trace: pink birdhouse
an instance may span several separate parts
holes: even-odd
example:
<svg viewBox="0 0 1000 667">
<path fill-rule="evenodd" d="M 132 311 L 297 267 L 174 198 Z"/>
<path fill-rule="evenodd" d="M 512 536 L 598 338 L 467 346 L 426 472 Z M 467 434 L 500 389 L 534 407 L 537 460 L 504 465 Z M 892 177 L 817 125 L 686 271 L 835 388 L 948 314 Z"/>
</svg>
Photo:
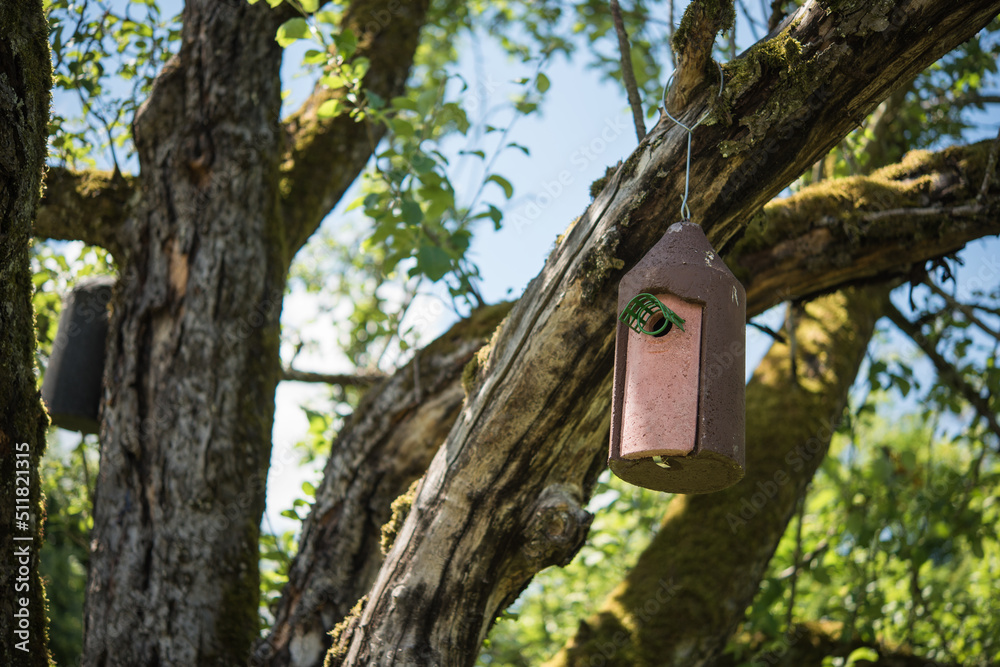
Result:
<svg viewBox="0 0 1000 667">
<path fill-rule="evenodd" d="M 745 335 L 746 301 L 744 288 L 713 249 L 699 225 L 684 221 L 673 224 L 662 238 L 620 282 L 609 463 L 614 473 L 625 481 L 647 488 L 674 493 L 707 493 L 727 488 L 743 478 L 745 457 Z"/>
</svg>

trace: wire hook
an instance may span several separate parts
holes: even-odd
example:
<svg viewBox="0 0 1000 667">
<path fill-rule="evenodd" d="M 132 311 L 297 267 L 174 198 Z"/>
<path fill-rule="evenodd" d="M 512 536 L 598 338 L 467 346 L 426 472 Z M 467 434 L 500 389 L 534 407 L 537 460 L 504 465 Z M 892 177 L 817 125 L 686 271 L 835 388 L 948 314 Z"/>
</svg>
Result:
<svg viewBox="0 0 1000 667">
<path fill-rule="evenodd" d="M 689 196 L 690 168 L 692 145 L 692 132 L 710 115 L 711 109 L 707 110 L 701 118 L 690 127 L 684 124 L 672 116 L 667 109 L 667 93 L 675 76 L 673 72 L 668 79 L 663 91 L 662 97 L 663 109 L 666 116 L 676 124 L 688 132 L 684 196 L 681 205 L 681 215 L 683 220 L 690 220 L 691 214 L 687 203 Z M 720 83 L 718 95 L 721 96 L 724 84 L 724 74 L 720 63 L 716 62 L 720 76 Z"/>
</svg>

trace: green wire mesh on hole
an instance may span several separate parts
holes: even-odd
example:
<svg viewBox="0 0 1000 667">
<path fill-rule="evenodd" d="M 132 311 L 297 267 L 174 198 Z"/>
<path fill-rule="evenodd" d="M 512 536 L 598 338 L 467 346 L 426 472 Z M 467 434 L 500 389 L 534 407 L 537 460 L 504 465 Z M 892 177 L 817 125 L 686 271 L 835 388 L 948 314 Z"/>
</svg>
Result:
<svg viewBox="0 0 1000 667">
<path fill-rule="evenodd" d="M 653 295 L 648 293 L 640 293 L 631 299 L 619 316 L 619 320 L 638 333 L 657 336 L 665 332 L 673 324 L 677 325 L 680 330 L 684 331 L 683 325 L 685 320 L 668 308 Z M 662 314 L 663 318 L 660 322 L 660 326 L 651 331 L 646 328 L 651 322 L 655 324 L 657 314 Z"/>
</svg>

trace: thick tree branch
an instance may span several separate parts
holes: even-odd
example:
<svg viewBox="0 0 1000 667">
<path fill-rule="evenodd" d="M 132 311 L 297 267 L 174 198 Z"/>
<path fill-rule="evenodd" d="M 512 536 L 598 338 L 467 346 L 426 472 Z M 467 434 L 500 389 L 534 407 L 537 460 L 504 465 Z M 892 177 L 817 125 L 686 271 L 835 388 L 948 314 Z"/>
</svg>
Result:
<svg viewBox="0 0 1000 667">
<path fill-rule="evenodd" d="M 579 531 L 569 519 L 541 550 L 537 508 L 553 487 L 574 491 L 581 504 L 605 460 L 592 435 L 607 433 L 617 280 L 660 238 L 675 217 L 683 186 L 685 132 L 661 120 L 572 228 L 497 333 L 462 414 L 429 469 L 408 518 L 377 579 L 355 630 L 342 636 L 346 665 L 416 663 L 471 664 L 493 617 L 514 599 L 538 569 L 570 558 L 578 545 L 568 538 Z M 976 0 L 959 5 L 943 0 L 903 0 L 892 6 L 872 5 L 847 13 L 831 11 L 813 0 L 800 7 L 782 34 L 731 64 L 722 103 L 734 122 L 722 118 L 696 131 L 692 178 L 698 185 L 690 204 L 717 249 L 745 227 L 752 214 L 857 125 L 891 91 L 990 22 L 1000 8 L 1000 0 Z M 687 107 L 691 118 L 704 112 L 704 103 Z M 774 53 L 785 54 L 782 67 L 769 64 Z M 890 8 L 908 19 L 889 23 Z"/>
<path fill-rule="evenodd" d="M 716 35 L 721 31 L 729 30 L 735 22 L 735 12 L 733 0 L 693 0 L 685 11 L 679 26 L 672 38 L 672 46 L 677 58 L 676 70 L 667 102 L 668 108 L 676 112 L 682 112 L 693 99 L 698 89 L 704 85 L 707 76 L 715 76 L 707 65 L 711 61 Z"/>
<path fill-rule="evenodd" d="M 989 404 L 989 400 L 983 396 L 963 378 L 956 368 L 945 359 L 936 349 L 933 343 L 924 336 L 918 326 L 911 322 L 894 306 L 890 304 L 887 308 L 886 314 L 892 323 L 909 337 L 924 353 L 932 362 L 941 380 L 952 387 L 970 403 L 992 432 L 1000 439 L 1000 424 L 997 420 L 995 412 Z"/>
<path fill-rule="evenodd" d="M 133 178 L 107 171 L 94 170 L 79 172 L 60 167 L 48 167 L 43 196 L 33 230 L 36 237 L 60 240 L 78 240 L 104 248 L 121 259 L 122 246 L 119 237 L 135 192 L 135 183 Z"/>
<path fill-rule="evenodd" d="M 301 247 L 361 172 L 385 133 L 385 127 L 365 121 L 358 123 L 345 114 L 329 119 L 319 119 L 317 111 L 326 100 L 342 98 L 344 89 L 333 90 L 319 87 L 285 123 L 291 141 L 282 170 L 282 205 L 289 234 L 290 248 L 293 254 Z M 426 20 L 430 0 L 354 0 L 345 12 L 341 24 L 342 30 L 351 29 L 358 38 L 358 47 L 354 58 L 369 58 L 370 67 L 363 81 L 363 88 L 388 100 L 403 93 L 421 30 Z"/>
<path fill-rule="evenodd" d="M 790 298 L 805 298 L 854 281 L 879 281 L 909 273 L 910 266 L 936 256 L 952 253 L 974 239 L 1000 232 L 1000 216 L 995 215 L 1000 199 L 1000 187 L 994 187 L 988 199 L 977 201 L 978 185 L 982 180 L 991 143 L 987 141 L 966 147 L 953 147 L 936 153 L 912 152 L 901 162 L 864 177 L 827 180 L 805 188 L 789 198 L 774 201 L 766 206 L 760 222 L 751 224 L 744 236 L 725 257 L 747 288 L 748 312 L 759 312 Z"/>
</svg>

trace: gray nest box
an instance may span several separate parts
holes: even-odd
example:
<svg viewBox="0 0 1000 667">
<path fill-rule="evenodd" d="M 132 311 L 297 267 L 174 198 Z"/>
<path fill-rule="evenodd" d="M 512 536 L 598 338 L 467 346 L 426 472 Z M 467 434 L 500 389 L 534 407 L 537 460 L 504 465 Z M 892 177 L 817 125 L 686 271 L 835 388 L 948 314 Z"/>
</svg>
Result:
<svg viewBox="0 0 1000 667">
<path fill-rule="evenodd" d="M 744 288 L 713 249 L 699 225 L 685 220 L 672 225 L 661 240 L 620 280 L 617 324 L 609 466 L 618 477 L 635 485 L 661 491 L 688 494 L 716 492 L 734 484 L 743 478 L 745 461 L 745 340 L 746 298 Z"/>
<path fill-rule="evenodd" d="M 56 337 L 42 386 L 42 396 L 53 424 L 58 427 L 83 433 L 97 433 L 99 428 L 99 413 L 105 357 L 105 347 L 108 330 L 108 306 L 115 280 L 107 275 L 80 281 L 64 299 Z"/>
</svg>

